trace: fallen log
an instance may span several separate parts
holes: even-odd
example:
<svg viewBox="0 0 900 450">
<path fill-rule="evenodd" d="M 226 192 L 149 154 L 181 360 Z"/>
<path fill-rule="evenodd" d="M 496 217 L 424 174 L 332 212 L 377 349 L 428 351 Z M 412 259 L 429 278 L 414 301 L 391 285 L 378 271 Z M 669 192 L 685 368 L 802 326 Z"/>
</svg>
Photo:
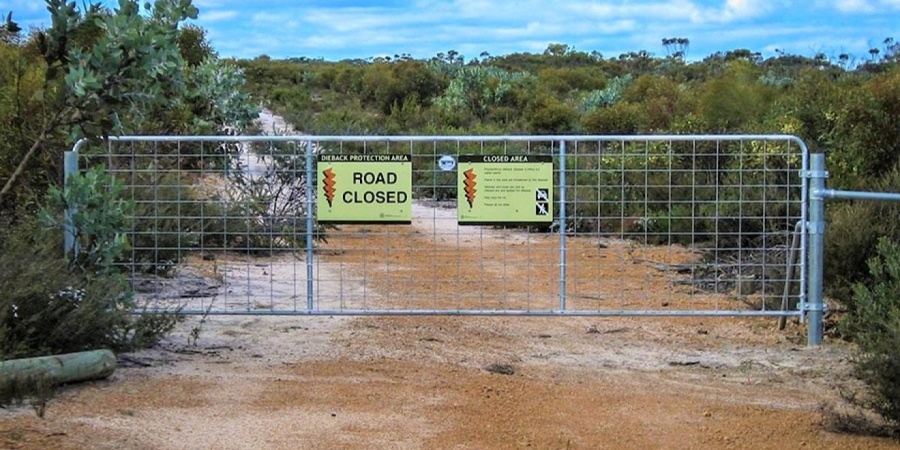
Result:
<svg viewBox="0 0 900 450">
<path fill-rule="evenodd" d="M 5 381 L 31 379 L 40 379 L 51 385 L 59 385 L 106 378 L 114 372 L 116 365 L 116 358 L 112 351 L 106 350 L 94 350 L 74 353 L 0 361 L 0 380 Z"/>
</svg>

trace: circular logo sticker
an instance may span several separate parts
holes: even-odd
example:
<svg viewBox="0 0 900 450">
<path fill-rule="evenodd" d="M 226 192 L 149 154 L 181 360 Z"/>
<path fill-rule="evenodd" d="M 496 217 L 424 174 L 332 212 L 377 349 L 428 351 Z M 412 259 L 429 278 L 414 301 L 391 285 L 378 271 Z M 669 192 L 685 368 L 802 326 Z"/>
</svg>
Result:
<svg viewBox="0 0 900 450">
<path fill-rule="evenodd" d="M 449 171 L 453 170 L 456 166 L 456 161 L 454 157 L 450 155 L 442 155 L 438 161 L 438 165 L 442 171 Z"/>
</svg>

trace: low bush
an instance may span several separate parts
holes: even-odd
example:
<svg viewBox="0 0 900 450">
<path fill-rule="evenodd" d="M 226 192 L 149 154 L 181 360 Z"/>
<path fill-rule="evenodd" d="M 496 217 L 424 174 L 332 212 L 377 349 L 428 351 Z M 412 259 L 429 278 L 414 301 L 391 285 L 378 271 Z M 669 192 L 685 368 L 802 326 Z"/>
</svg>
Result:
<svg viewBox="0 0 900 450">
<path fill-rule="evenodd" d="M 877 244 L 877 255 L 868 261 L 869 270 L 872 280 L 871 284 L 858 283 L 854 285 L 855 312 L 842 323 L 843 333 L 858 344 L 859 352 L 853 360 L 854 367 L 853 372 L 867 387 L 863 391 L 844 395 L 855 405 L 879 414 L 893 430 L 900 430 L 900 243 L 883 238 Z"/>
<path fill-rule="evenodd" d="M 134 302 L 128 281 L 117 271 L 115 263 L 129 246 L 125 233 L 130 226 L 127 218 L 132 205 L 118 197 L 122 186 L 100 169 L 70 178 L 65 190 L 54 189 L 47 197 L 41 220 L 26 219 L 15 224 L 6 223 L 0 238 L 0 358 L 5 359 L 106 348 L 120 350 L 153 344 L 174 327 L 178 314 L 164 314 L 153 319 L 131 316 Z M 63 235 L 75 225 L 78 231 L 73 235 L 79 247 L 77 254 L 64 254 Z"/>
<path fill-rule="evenodd" d="M 869 270 L 868 260 L 876 253 L 876 247 L 880 237 L 888 237 L 893 240 L 900 240 L 900 223 L 896 220 L 900 213 L 900 204 L 893 202 L 855 201 L 851 202 L 828 203 L 827 231 L 825 250 L 826 295 L 839 303 L 840 307 L 852 315 L 857 310 L 854 283 L 871 284 L 872 276 Z M 885 174 L 883 178 L 875 180 L 867 190 L 886 192 L 900 192 L 900 166 Z"/>
<path fill-rule="evenodd" d="M 102 348 L 125 350 L 152 345 L 173 328 L 178 317 L 174 314 L 163 314 L 153 321 L 131 315 L 133 300 L 127 281 L 120 274 L 83 271 L 73 268 L 70 261 L 62 256 L 62 235 L 33 221 L 10 228 L 0 239 L 0 359 L 7 359 L 73 352 Z"/>
</svg>

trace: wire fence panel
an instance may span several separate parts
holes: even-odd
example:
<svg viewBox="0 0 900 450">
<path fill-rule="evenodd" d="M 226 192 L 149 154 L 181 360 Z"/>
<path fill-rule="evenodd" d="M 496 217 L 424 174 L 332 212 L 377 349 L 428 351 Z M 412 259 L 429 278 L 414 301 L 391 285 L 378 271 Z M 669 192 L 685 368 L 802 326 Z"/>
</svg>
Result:
<svg viewBox="0 0 900 450">
<path fill-rule="evenodd" d="M 126 198 L 134 203 L 129 253 L 118 263 L 134 285 L 138 311 L 180 308 L 194 314 L 456 314 L 541 315 L 799 315 L 803 304 L 806 236 L 797 225 L 805 220 L 807 153 L 802 141 L 786 136 L 594 136 L 330 137 L 312 136 L 196 137 L 112 137 L 106 146 L 81 150 L 82 167 L 103 166 L 124 184 Z"/>
<path fill-rule="evenodd" d="M 412 218 L 409 225 L 379 224 L 358 224 L 329 227 L 324 231 L 327 241 L 317 246 L 315 304 L 325 310 L 418 314 L 425 313 L 540 313 L 557 309 L 559 274 L 559 251 L 547 224 L 503 229 L 497 226 L 460 224 L 458 216 L 459 175 L 456 165 L 462 155 L 545 155 L 551 157 L 558 144 L 554 142 L 440 139 L 420 141 L 398 140 L 332 143 L 326 140 L 316 141 L 316 147 L 327 153 L 348 155 L 369 154 L 388 155 L 397 154 L 410 155 L 412 166 Z M 453 160 L 454 167 L 448 170 L 440 169 L 441 157 Z"/>
<path fill-rule="evenodd" d="M 779 313 L 784 307 L 796 311 L 800 290 L 800 244 L 795 244 L 795 259 L 791 261 L 792 236 L 804 214 L 802 169 L 805 157 L 800 146 L 790 140 L 778 141 L 723 137 L 710 139 L 667 140 L 623 140 L 601 138 L 593 142 L 577 142 L 569 152 L 567 222 L 569 252 L 567 290 L 570 308 L 589 310 L 650 310 L 663 311 L 698 310 L 710 312 L 746 311 Z"/>
</svg>

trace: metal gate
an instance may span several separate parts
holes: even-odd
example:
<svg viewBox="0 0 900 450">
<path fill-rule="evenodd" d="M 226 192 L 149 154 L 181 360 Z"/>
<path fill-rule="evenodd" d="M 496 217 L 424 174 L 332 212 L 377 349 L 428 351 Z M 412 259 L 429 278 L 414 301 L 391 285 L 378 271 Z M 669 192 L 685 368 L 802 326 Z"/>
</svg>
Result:
<svg viewBox="0 0 900 450">
<path fill-rule="evenodd" d="M 141 312 L 178 308 L 185 314 L 315 315 L 372 314 L 671 316 L 802 316 L 809 308 L 807 301 L 807 208 L 808 150 L 798 137 L 778 135 L 705 136 L 269 136 L 111 137 L 102 145 L 80 142 L 70 156 L 69 172 L 101 165 L 118 179 L 135 206 L 129 253 L 119 264 L 132 281 Z M 336 224 L 316 220 L 318 191 L 325 181 L 319 155 L 399 155 L 411 165 L 411 220 L 396 224 L 365 220 Z M 536 158 L 552 161 L 552 188 L 545 193 L 553 218 L 542 222 L 498 221 L 473 225 L 461 220 L 461 160 L 487 156 L 483 161 Z M 536 202 L 519 206 L 536 209 Z"/>
</svg>

